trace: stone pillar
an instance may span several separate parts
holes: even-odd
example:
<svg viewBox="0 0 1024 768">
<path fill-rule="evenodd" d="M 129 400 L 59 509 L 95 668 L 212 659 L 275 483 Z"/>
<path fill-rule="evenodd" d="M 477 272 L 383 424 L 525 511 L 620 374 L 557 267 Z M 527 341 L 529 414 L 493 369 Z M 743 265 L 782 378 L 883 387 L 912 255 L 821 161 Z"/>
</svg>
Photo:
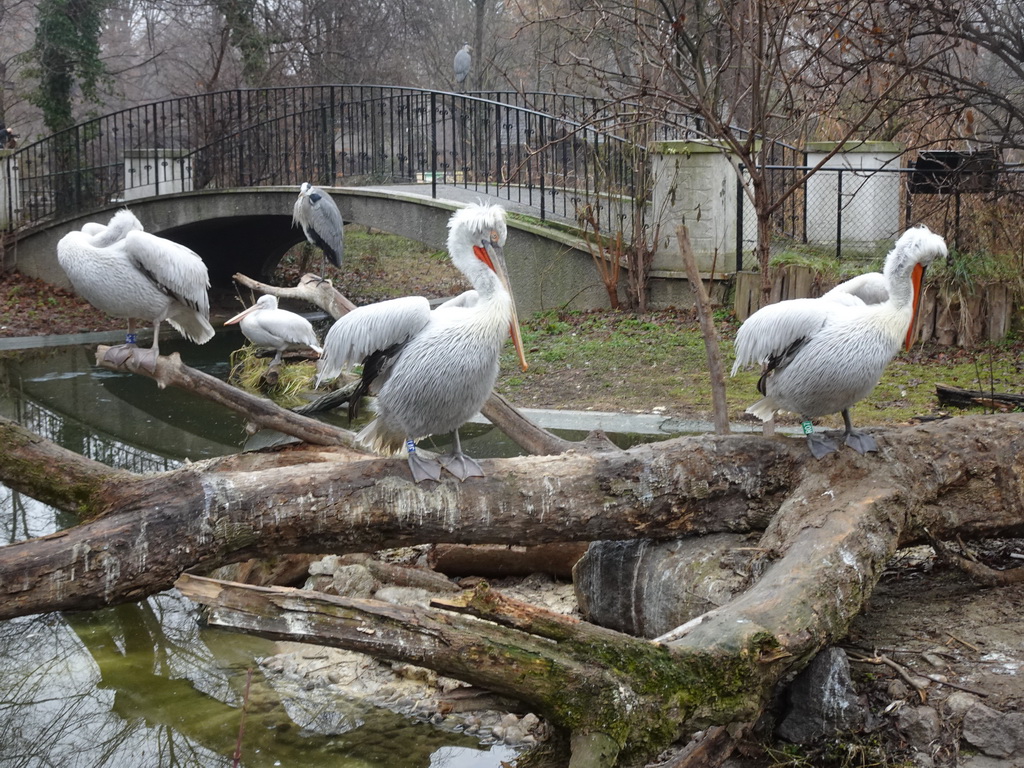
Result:
<svg viewBox="0 0 1024 768">
<path fill-rule="evenodd" d="M 3 148 L 0 152 L 0 230 L 8 230 L 16 224 L 21 205 L 19 181 L 19 171 L 14 159 L 14 150 Z"/>
<path fill-rule="evenodd" d="M 124 160 L 124 200 L 129 201 L 141 198 L 192 190 L 192 166 L 189 154 L 186 150 L 152 148 L 139 150 L 126 150 Z"/>
<path fill-rule="evenodd" d="M 898 159 L 902 153 L 902 146 L 891 142 L 865 141 L 845 144 L 822 168 L 808 179 L 806 189 L 807 240 L 811 243 L 833 245 L 840 243 L 846 248 L 874 249 L 879 243 L 891 243 L 901 229 L 901 178 L 898 172 Z M 813 168 L 837 146 L 836 142 L 815 142 L 808 145 L 807 164 Z"/>
<path fill-rule="evenodd" d="M 652 198 L 651 219 L 660 222 L 660 233 L 652 271 L 663 277 L 685 276 L 676 239 L 676 229 L 682 223 L 688 227 L 699 268 L 702 272 L 719 274 L 734 272 L 737 265 L 737 237 L 738 215 L 742 211 L 745 220 L 754 221 L 752 208 L 746 195 L 738 201 L 738 179 L 735 167 L 723 147 L 708 141 L 673 141 L 655 143 L 650 149 L 654 185 Z"/>
</svg>

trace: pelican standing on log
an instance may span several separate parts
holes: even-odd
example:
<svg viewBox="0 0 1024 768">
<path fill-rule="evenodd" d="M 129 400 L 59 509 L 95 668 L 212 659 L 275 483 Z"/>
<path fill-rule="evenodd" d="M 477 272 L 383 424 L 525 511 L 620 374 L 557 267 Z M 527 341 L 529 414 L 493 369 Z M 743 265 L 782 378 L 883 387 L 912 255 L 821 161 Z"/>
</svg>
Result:
<svg viewBox="0 0 1024 768">
<path fill-rule="evenodd" d="M 935 258 L 948 256 L 945 240 L 922 225 L 904 232 L 886 258 L 883 274 L 871 273 L 853 278 L 817 299 L 792 299 L 763 307 L 748 318 L 739 329 L 735 342 L 736 358 L 732 373 L 753 362 L 765 366 L 757 388 L 765 397 L 746 410 L 766 422 L 778 411 L 788 411 L 801 415 L 810 450 L 817 459 L 839 448 L 834 438 L 814 431 L 809 419 L 841 411 L 844 420 L 846 444 L 861 453 L 878 450 L 873 437 L 853 429 L 848 408 L 872 392 L 903 341 L 909 350 L 924 270 Z"/>
<path fill-rule="evenodd" d="M 271 363 L 271 367 L 280 364 L 285 350 L 306 347 L 320 354 L 322 350 L 311 324 L 307 319 L 293 312 L 278 308 L 278 299 L 272 295 L 267 294 L 260 297 L 254 304 L 223 323 L 229 325 L 239 323 L 243 334 L 254 346 L 276 350 L 276 354 Z"/>
<path fill-rule="evenodd" d="M 153 372 L 159 352 L 159 327 L 165 320 L 191 341 L 202 345 L 214 337 L 214 330 L 209 322 L 208 271 L 200 256 L 185 246 L 143 231 L 141 223 L 130 210 L 124 209 L 115 214 L 106 226 L 91 222 L 61 238 L 57 246 L 58 261 L 68 276 L 76 293 L 98 309 L 110 315 L 128 319 L 126 344 L 109 348 L 103 358 L 119 367 L 133 356 L 141 366 Z M 144 319 L 154 323 L 153 342 L 149 351 L 136 348 L 136 319 Z"/>
<path fill-rule="evenodd" d="M 293 208 L 292 227 L 299 225 L 309 243 L 320 248 L 327 260 L 337 268 L 341 267 L 343 258 L 344 248 L 343 238 L 344 234 L 343 219 L 337 206 L 329 194 L 319 187 L 313 186 L 307 182 L 303 182 Z"/>
<path fill-rule="evenodd" d="M 526 369 L 515 304 L 507 278 L 503 250 L 507 233 L 504 210 L 498 206 L 471 205 L 456 212 L 449 221 L 448 248 L 453 264 L 466 276 L 474 289 L 432 311 L 425 297 L 406 297 L 359 307 L 339 319 L 328 332 L 319 366 L 318 382 L 336 377 L 350 364 L 364 363 L 364 383 L 377 389 L 377 417 L 358 434 L 359 442 L 377 452 L 394 456 L 406 448 L 413 479 L 417 482 L 427 479 L 439 480 L 442 466 L 461 480 L 484 475 L 479 463 L 462 453 L 457 429 L 478 411 L 492 391 L 499 369 L 499 357 L 505 337 L 511 334 L 522 368 Z M 439 461 L 420 456 L 414 443 L 425 436 L 451 432 L 454 436 L 453 452 Z"/>
</svg>

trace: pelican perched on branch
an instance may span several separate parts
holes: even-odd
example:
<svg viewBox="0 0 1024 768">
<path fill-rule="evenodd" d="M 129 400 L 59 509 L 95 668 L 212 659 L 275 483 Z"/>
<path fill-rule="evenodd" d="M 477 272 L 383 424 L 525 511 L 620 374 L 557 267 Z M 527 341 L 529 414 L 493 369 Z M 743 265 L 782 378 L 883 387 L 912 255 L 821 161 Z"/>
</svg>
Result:
<svg viewBox="0 0 1024 768">
<path fill-rule="evenodd" d="M 448 249 L 453 263 L 466 276 L 474 289 L 432 311 L 425 297 L 406 297 L 359 307 L 339 319 L 328 332 L 319 366 L 318 382 L 336 377 L 349 365 L 364 363 L 363 381 L 377 390 L 377 417 L 357 435 L 362 444 L 376 452 L 393 455 L 406 449 L 413 480 L 439 479 L 442 466 L 460 479 L 484 475 L 478 463 L 462 453 L 457 429 L 477 412 L 491 392 L 499 370 L 499 357 L 503 341 L 510 333 L 524 371 L 526 366 L 513 297 L 507 280 L 503 250 L 507 232 L 504 210 L 498 206 L 473 205 L 457 211 L 449 221 Z M 425 436 L 453 432 L 454 450 L 439 462 L 419 455 L 414 442 Z"/>
<path fill-rule="evenodd" d="M 766 397 L 749 407 L 746 411 L 768 422 L 778 410 L 801 414 L 811 453 L 819 458 L 839 448 L 837 441 L 814 430 L 809 419 L 841 411 L 845 426 L 845 443 L 861 453 L 878 450 L 873 437 L 853 429 L 848 408 L 871 393 L 903 341 L 909 350 L 924 270 L 937 256 L 948 257 L 945 239 L 922 226 L 905 231 L 886 258 L 883 274 L 873 273 L 850 279 L 818 299 L 796 299 L 765 306 L 749 317 L 738 331 L 735 344 L 736 358 L 732 373 L 753 362 L 765 366 L 757 388 Z"/>
<path fill-rule="evenodd" d="M 329 194 L 319 187 L 313 186 L 307 182 L 303 182 L 293 208 L 292 227 L 299 225 L 309 243 L 320 248 L 327 260 L 339 269 L 342 264 L 344 250 L 343 235 L 344 237 L 343 219 L 337 206 Z"/>
<path fill-rule="evenodd" d="M 271 363 L 271 367 L 280 364 L 285 350 L 306 347 L 320 354 L 322 350 L 311 324 L 307 319 L 293 312 L 278 308 L 278 300 L 274 295 L 265 294 L 258 299 L 256 303 L 226 321 L 225 325 L 239 323 L 243 334 L 254 346 L 276 350 L 276 354 Z"/>
<path fill-rule="evenodd" d="M 116 212 L 107 225 L 94 222 L 87 223 L 81 230 L 68 233 L 57 244 L 58 261 L 68 276 L 76 293 L 106 314 L 128 319 L 126 344 L 109 348 L 105 355 L 107 361 L 120 366 L 133 355 L 141 365 L 153 371 L 159 354 L 159 326 L 165 320 L 191 341 L 202 344 L 213 338 L 215 332 L 209 322 L 208 271 L 202 259 L 187 247 L 144 231 L 140 222 L 128 209 Z M 135 322 L 140 318 L 154 323 L 153 343 L 149 350 L 137 350 Z"/>
</svg>

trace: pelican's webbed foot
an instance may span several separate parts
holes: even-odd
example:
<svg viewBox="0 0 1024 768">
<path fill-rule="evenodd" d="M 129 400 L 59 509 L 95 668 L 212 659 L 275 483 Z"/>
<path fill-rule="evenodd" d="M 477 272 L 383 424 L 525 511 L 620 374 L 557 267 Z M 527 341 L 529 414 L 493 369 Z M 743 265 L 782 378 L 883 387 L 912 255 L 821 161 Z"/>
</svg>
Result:
<svg viewBox="0 0 1024 768">
<path fill-rule="evenodd" d="M 139 349 L 134 343 L 125 343 L 125 344 L 109 347 L 105 352 L 103 356 L 103 360 L 117 367 L 124 367 L 127 360 Z"/>
<path fill-rule="evenodd" d="M 142 348 L 136 348 L 132 356 L 137 365 L 147 371 L 152 375 L 155 375 L 157 360 L 159 356 L 159 350 L 151 348 L 146 349 Z"/>
<path fill-rule="evenodd" d="M 461 481 L 464 481 L 470 477 L 484 477 L 485 473 L 479 463 L 462 452 L 459 433 L 457 428 L 453 433 L 453 447 L 450 453 L 440 458 L 440 463 L 444 468 Z"/>
<path fill-rule="evenodd" d="M 462 482 L 471 477 L 484 477 L 485 474 L 479 462 L 461 452 L 453 453 L 440 457 L 439 461 L 444 468 Z"/>
<path fill-rule="evenodd" d="M 869 452 L 877 452 L 879 449 L 875 440 L 872 436 L 862 432 L 856 431 L 851 431 L 846 434 L 845 441 L 846 445 L 863 455 Z"/>
<path fill-rule="evenodd" d="M 811 453 L 816 459 L 820 459 L 827 455 L 836 451 L 839 449 L 839 443 L 834 439 L 829 437 L 823 433 L 812 433 L 807 435 L 807 441 L 808 447 Z"/>
<path fill-rule="evenodd" d="M 844 409 L 842 413 L 845 426 L 845 443 L 854 450 L 863 455 L 869 452 L 878 452 L 878 446 L 874 438 L 868 434 L 858 431 L 853 428 L 848 409 Z"/>
<path fill-rule="evenodd" d="M 428 458 L 421 455 L 417 450 L 412 440 L 407 440 L 406 445 L 408 453 L 408 463 L 413 480 L 417 483 L 428 480 L 440 481 L 442 467 L 438 460 L 433 457 Z"/>
</svg>

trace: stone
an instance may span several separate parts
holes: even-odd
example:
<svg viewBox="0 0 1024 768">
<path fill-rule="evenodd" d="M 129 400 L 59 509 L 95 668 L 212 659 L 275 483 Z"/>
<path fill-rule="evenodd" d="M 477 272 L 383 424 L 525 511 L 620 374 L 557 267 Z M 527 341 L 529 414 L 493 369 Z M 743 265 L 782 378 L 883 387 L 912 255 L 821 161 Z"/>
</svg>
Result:
<svg viewBox="0 0 1024 768">
<path fill-rule="evenodd" d="M 1002 713 L 981 703 L 977 703 L 964 714 L 962 738 L 986 755 L 997 757 L 1013 757 L 1024 758 L 1024 713 Z"/>
<path fill-rule="evenodd" d="M 370 598 L 380 586 L 367 567 L 360 565 L 342 565 L 336 567 L 333 572 L 332 586 L 335 593 L 341 596 L 355 598 Z"/>
<path fill-rule="evenodd" d="M 795 743 L 808 743 L 843 732 L 861 730 L 867 720 L 867 709 L 857 695 L 851 679 L 848 659 L 842 649 L 831 647 L 820 652 L 789 686 L 786 696 L 789 706 L 776 731 L 779 737 Z"/>
<path fill-rule="evenodd" d="M 980 701 L 978 697 L 965 691 L 953 691 L 945 700 L 942 705 L 943 714 L 950 718 L 960 721 L 967 711 Z"/>
<path fill-rule="evenodd" d="M 331 576 L 339 566 L 339 559 L 337 555 L 329 555 L 320 560 L 310 563 L 308 570 L 309 576 Z"/>
<path fill-rule="evenodd" d="M 908 706 L 901 708 L 897 717 L 897 725 L 910 745 L 922 751 L 928 751 L 929 746 L 940 738 L 942 726 L 940 714 L 934 708 L 927 706 Z"/>
</svg>

